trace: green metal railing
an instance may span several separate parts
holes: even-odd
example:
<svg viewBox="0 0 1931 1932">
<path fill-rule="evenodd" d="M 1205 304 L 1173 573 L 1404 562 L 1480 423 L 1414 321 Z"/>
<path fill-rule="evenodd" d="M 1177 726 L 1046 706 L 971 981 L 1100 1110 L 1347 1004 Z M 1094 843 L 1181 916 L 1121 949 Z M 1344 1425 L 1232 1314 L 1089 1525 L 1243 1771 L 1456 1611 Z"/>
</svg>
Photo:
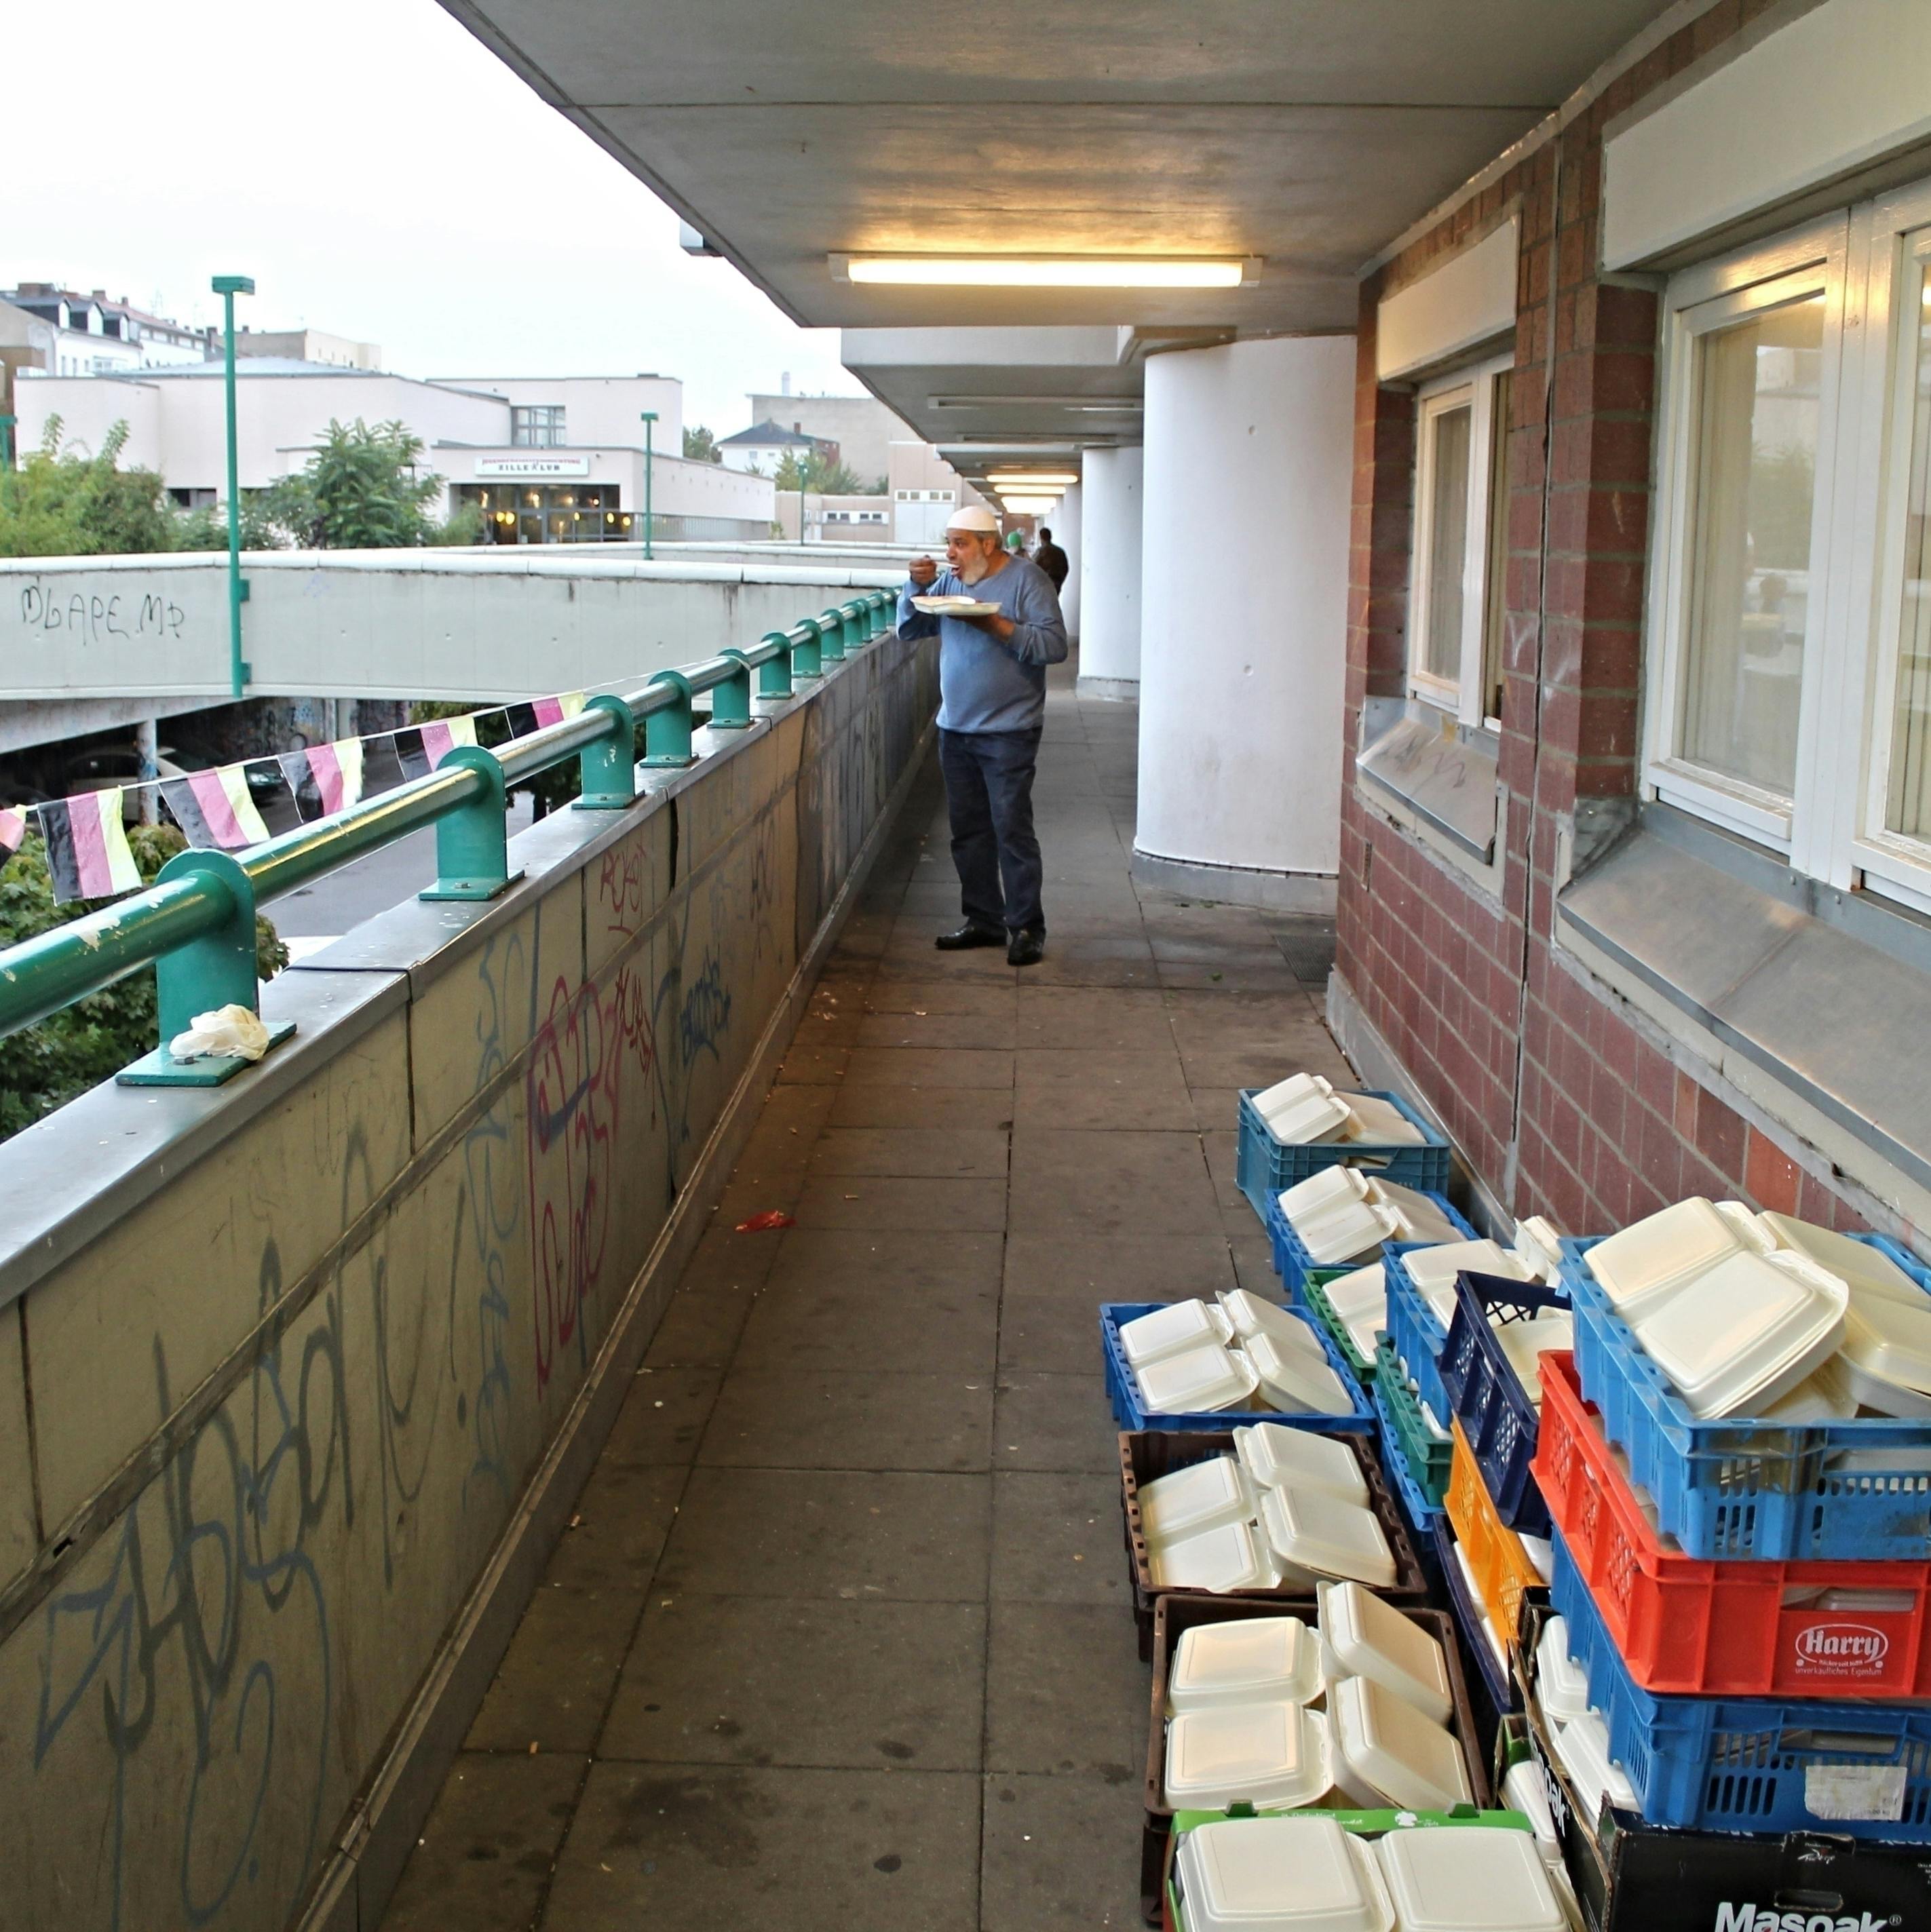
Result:
<svg viewBox="0 0 1931 1932">
<path fill-rule="evenodd" d="M 151 963 L 157 968 L 161 1047 L 119 1076 L 125 1084 L 218 1085 L 248 1064 L 235 1058 L 174 1060 L 167 1045 L 202 1013 L 233 1004 L 257 1011 L 255 908 L 430 824 L 437 830 L 437 879 L 420 896 L 427 900 L 489 900 L 523 874 L 510 871 L 506 815 L 509 789 L 575 756 L 581 762 L 578 810 L 621 810 L 635 802 L 635 730 L 643 726 L 646 768 L 677 768 L 694 762 L 695 698 L 710 694 L 706 722 L 713 729 L 746 728 L 752 723 L 753 673 L 758 698 L 781 698 L 890 626 L 892 593 L 875 590 L 764 638 L 750 650 L 728 650 L 694 667 L 658 672 L 635 692 L 590 698 L 581 713 L 490 750 L 456 747 L 430 774 L 236 854 L 189 849 L 168 860 L 152 886 L 0 952 L 0 1038 L 32 1024 Z M 272 1045 L 293 1028 L 271 1028 Z"/>
</svg>

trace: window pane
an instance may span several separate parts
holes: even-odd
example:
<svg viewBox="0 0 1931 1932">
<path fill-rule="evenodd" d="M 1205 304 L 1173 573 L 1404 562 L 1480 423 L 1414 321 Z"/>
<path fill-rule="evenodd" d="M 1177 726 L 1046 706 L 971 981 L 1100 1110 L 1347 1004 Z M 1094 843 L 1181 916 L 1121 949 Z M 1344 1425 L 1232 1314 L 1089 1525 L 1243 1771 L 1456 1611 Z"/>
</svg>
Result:
<svg viewBox="0 0 1931 1932">
<path fill-rule="evenodd" d="M 1509 531 L 1512 374 L 1506 370 L 1495 376 L 1494 386 L 1486 568 L 1483 615 L 1482 703 L 1485 717 L 1500 719 L 1502 704 Z"/>
<path fill-rule="evenodd" d="M 1422 669 L 1429 676 L 1452 682 L 1459 680 L 1467 530 L 1467 498 L 1473 409 L 1466 405 L 1438 413 L 1432 420 L 1429 537 Z"/>
<path fill-rule="evenodd" d="M 1918 298 L 1918 345 L 1914 369 L 1915 396 L 1907 498 L 1896 688 L 1886 823 L 1891 831 L 1917 838 L 1931 838 L 1931 312 Z"/>
<path fill-rule="evenodd" d="M 1794 784 L 1818 424 L 1824 299 L 1821 294 L 1705 336 L 1700 343 L 1689 611 L 1681 733 L 1682 754 L 1691 762 L 1767 790 L 1788 794 Z"/>
</svg>

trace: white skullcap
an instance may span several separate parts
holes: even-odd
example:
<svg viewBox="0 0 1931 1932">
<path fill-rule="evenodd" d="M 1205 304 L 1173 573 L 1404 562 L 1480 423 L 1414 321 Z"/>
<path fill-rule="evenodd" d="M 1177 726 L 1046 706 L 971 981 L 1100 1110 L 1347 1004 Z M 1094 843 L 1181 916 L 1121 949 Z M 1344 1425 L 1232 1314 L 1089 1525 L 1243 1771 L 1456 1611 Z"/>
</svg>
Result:
<svg viewBox="0 0 1931 1932">
<path fill-rule="evenodd" d="M 948 533 L 953 531 L 970 532 L 984 534 L 998 534 L 999 526 L 997 519 L 983 506 L 969 506 L 957 508 L 948 520 L 945 527 Z"/>
</svg>

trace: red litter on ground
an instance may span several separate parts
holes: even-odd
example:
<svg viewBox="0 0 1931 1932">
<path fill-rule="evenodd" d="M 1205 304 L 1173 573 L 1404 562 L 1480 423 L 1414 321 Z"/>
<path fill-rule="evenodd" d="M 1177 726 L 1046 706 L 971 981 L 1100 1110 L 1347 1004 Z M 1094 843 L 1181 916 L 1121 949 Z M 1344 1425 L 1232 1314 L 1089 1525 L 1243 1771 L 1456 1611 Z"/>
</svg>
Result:
<svg viewBox="0 0 1931 1932">
<path fill-rule="evenodd" d="M 779 1210 L 765 1210 L 735 1225 L 735 1232 L 764 1232 L 788 1228 L 795 1226 L 794 1217 Z"/>
</svg>

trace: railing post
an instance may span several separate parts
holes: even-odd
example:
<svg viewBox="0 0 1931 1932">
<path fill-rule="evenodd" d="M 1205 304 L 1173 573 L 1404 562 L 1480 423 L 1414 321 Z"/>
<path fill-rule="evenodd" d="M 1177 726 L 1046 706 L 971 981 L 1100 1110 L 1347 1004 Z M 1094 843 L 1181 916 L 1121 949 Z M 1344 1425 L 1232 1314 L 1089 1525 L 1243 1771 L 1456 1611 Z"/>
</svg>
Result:
<svg viewBox="0 0 1931 1932">
<path fill-rule="evenodd" d="M 172 1085 L 209 1087 L 222 1084 L 252 1063 L 231 1056 L 212 1056 L 183 1061 L 173 1058 L 169 1044 L 200 1015 L 233 1004 L 259 1012 L 254 890 L 248 874 L 235 856 L 217 850 L 191 850 L 176 854 L 161 870 L 157 883 L 192 874 L 203 876 L 227 896 L 231 910 L 221 926 L 163 956 L 156 962 L 160 1046 L 119 1074 L 118 1083 L 133 1086 Z M 271 1048 L 295 1032 L 293 1022 L 282 1022 L 269 1028 Z"/>
<path fill-rule="evenodd" d="M 833 662 L 842 661 L 845 655 L 842 615 L 836 608 L 827 608 L 816 620 L 821 632 L 822 657 L 824 661 Z"/>
<path fill-rule="evenodd" d="M 605 693 L 587 699 L 584 709 L 609 712 L 617 722 L 617 727 L 581 753 L 580 765 L 580 796 L 572 802 L 575 809 L 611 810 L 626 808 L 635 802 L 635 717 L 629 706 L 619 696 Z"/>
<path fill-rule="evenodd" d="M 792 645 L 790 670 L 791 677 L 797 680 L 813 680 L 822 676 L 822 628 L 814 620 L 803 620 L 797 628 L 809 632 L 807 641 Z"/>
<path fill-rule="evenodd" d="M 435 884 L 418 896 L 424 901 L 487 901 L 500 895 L 524 874 L 521 868 L 510 872 L 507 854 L 506 790 L 502 766 L 493 752 L 476 747 L 458 746 L 439 762 L 439 771 L 459 766 L 478 771 L 486 782 L 482 795 L 453 808 L 437 821 L 437 877 Z"/>
<path fill-rule="evenodd" d="M 740 668 L 737 674 L 712 688 L 711 728 L 729 730 L 748 728 L 752 723 L 750 667 L 743 651 L 728 646 L 719 652 L 720 656 L 736 661 Z"/>
<path fill-rule="evenodd" d="M 841 608 L 846 638 L 854 644 L 862 644 L 869 642 L 872 634 L 869 620 L 870 608 L 863 598 L 847 601 Z"/>
<path fill-rule="evenodd" d="M 653 768 L 680 768 L 693 763 L 692 692 L 688 679 L 676 670 L 664 670 L 656 674 L 648 681 L 650 686 L 665 685 L 674 688 L 677 698 L 673 705 L 652 711 L 647 715 L 645 766 Z"/>
<path fill-rule="evenodd" d="M 768 659 L 760 668 L 758 696 L 765 698 L 785 698 L 792 695 L 791 657 L 794 648 L 785 632 L 767 633 L 761 642 L 779 647 L 779 654 Z"/>
<path fill-rule="evenodd" d="M 872 620 L 875 636 L 888 634 L 895 628 L 896 598 L 892 592 L 875 591 L 872 593 Z"/>
</svg>

